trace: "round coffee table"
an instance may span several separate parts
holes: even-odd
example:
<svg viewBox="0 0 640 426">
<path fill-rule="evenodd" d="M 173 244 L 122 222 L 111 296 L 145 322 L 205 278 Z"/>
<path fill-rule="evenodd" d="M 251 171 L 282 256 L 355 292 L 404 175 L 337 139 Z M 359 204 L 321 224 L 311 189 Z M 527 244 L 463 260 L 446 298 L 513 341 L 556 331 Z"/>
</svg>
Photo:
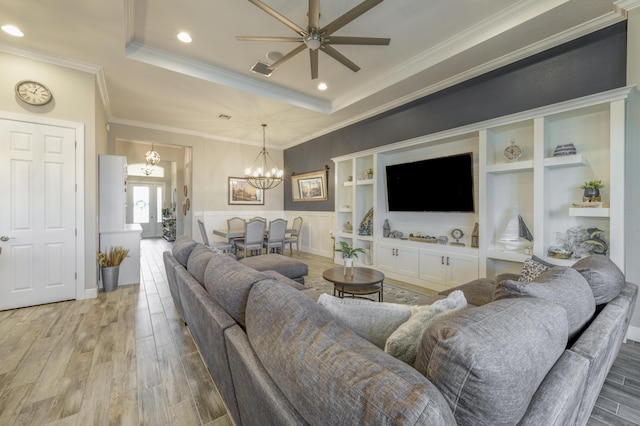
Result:
<svg viewBox="0 0 640 426">
<path fill-rule="evenodd" d="M 353 295 L 351 297 L 378 293 L 379 302 L 383 302 L 383 286 L 384 274 L 374 269 L 358 267 L 353 267 L 353 278 L 348 274 L 345 278 L 344 273 L 344 267 L 336 267 L 323 271 L 323 279 L 334 283 L 334 297 L 337 291 L 338 297 L 343 298 L 345 293 Z"/>
</svg>

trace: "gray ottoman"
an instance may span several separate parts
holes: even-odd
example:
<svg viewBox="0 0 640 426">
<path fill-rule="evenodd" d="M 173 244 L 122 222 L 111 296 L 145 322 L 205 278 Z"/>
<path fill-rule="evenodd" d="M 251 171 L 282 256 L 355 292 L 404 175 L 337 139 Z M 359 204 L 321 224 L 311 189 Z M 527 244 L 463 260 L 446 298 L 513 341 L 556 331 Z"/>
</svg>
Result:
<svg viewBox="0 0 640 426">
<path fill-rule="evenodd" d="M 304 263 L 283 255 L 277 254 L 266 254 L 239 259 L 239 262 L 244 265 L 252 268 L 258 271 L 275 271 L 301 284 L 304 284 L 304 276 L 308 274 L 308 266 Z"/>
</svg>

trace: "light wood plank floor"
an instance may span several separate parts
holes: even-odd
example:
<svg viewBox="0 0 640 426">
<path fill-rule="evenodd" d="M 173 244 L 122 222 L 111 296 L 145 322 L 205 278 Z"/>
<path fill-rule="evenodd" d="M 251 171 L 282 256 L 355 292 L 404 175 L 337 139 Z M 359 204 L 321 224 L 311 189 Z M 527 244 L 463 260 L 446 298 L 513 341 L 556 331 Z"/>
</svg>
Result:
<svg viewBox="0 0 640 426">
<path fill-rule="evenodd" d="M 226 426 L 232 424 L 212 379 L 202 361 L 188 329 L 178 317 L 168 289 L 161 253 L 170 248 L 170 244 L 160 238 L 142 241 L 142 284 L 123 287 L 92 300 L 73 301 L 0 312 L 0 425 L 190 425 Z M 602 391 L 589 423 L 594 426 L 607 425 L 640 425 L 640 346 L 632 342 L 624 345 Z M 333 265 L 330 259 L 301 252 L 299 258 L 309 265 L 309 278 L 321 277 L 322 271 Z M 421 289 L 398 281 L 386 280 L 393 284 L 417 291 Z"/>
</svg>

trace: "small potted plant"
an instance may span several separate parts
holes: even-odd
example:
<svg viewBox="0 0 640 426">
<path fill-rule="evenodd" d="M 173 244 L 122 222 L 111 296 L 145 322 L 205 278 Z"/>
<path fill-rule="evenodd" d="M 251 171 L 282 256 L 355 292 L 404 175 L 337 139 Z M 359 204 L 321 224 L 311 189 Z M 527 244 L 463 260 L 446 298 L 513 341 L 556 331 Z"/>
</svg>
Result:
<svg viewBox="0 0 640 426">
<path fill-rule="evenodd" d="M 584 190 L 583 197 L 583 201 L 590 202 L 597 202 L 601 200 L 600 193 L 600 189 L 604 187 L 604 185 L 601 180 L 592 180 L 586 181 L 579 187 Z"/>
<path fill-rule="evenodd" d="M 373 168 L 369 168 L 365 170 L 365 174 L 368 180 L 373 178 Z"/>
<path fill-rule="evenodd" d="M 364 248 L 355 248 L 350 246 L 347 242 L 343 241 L 339 241 L 340 247 L 334 249 L 335 252 L 341 252 L 344 260 L 344 275 L 347 276 L 347 270 L 349 270 L 351 276 L 353 276 L 353 259 L 358 257 L 358 253 L 365 253 Z"/>
<path fill-rule="evenodd" d="M 109 292 L 117 289 L 118 285 L 119 271 L 119 266 L 125 258 L 129 257 L 129 250 L 117 245 L 116 247 L 112 247 L 105 252 L 97 252 L 97 261 L 100 267 L 104 291 Z"/>
</svg>

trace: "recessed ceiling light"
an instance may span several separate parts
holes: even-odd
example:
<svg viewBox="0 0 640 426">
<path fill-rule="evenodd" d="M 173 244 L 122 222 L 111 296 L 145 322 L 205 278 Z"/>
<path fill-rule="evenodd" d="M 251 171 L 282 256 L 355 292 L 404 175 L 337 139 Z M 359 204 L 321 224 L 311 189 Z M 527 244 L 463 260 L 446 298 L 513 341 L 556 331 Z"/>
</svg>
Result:
<svg viewBox="0 0 640 426">
<path fill-rule="evenodd" d="M 322 91 L 326 90 L 328 87 L 326 83 L 322 82 L 318 84 L 317 88 Z"/>
<path fill-rule="evenodd" d="M 24 36 L 23 32 L 17 27 L 13 25 L 2 25 L 4 26 L 0 27 L 4 32 L 13 36 L 20 37 Z"/>
<path fill-rule="evenodd" d="M 192 41 L 192 39 L 190 35 L 186 32 L 180 32 L 177 36 L 177 38 L 181 41 L 185 43 L 191 43 Z"/>
</svg>

